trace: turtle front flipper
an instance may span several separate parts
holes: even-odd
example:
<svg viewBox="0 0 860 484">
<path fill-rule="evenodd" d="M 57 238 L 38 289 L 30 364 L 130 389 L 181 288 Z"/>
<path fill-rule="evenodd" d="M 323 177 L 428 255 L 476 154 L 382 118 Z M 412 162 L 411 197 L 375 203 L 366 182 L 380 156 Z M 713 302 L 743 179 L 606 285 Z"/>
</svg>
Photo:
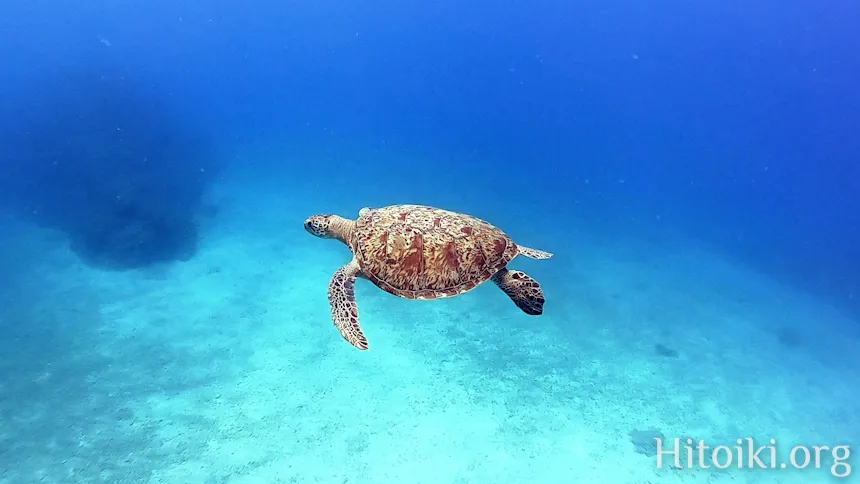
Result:
<svg viewBox="0 0 860 484">
<path fill-rule="evenodd" d="M 329 284 L 328 296 L 331 307 L 332 315 L 334 324 L 345 340 L 360 350 L 368 350 L 368 342 L 359 325 L 359 316 L 354 289 L 356 278 L 360 271 L 358 263 L 354 260 L 337 270 Z"/>
<path fill-rule="evenodd" d="M 526 313 L 530 315 L 538 315 L 542 314 L 545 301 L 544 295 L 539 283 L 523 272 L 522 271 L 510 270 L 503 268 L 492 277 L 493 282 L 504 292 L 508 295 L 517 306 Z"/>
</svg>

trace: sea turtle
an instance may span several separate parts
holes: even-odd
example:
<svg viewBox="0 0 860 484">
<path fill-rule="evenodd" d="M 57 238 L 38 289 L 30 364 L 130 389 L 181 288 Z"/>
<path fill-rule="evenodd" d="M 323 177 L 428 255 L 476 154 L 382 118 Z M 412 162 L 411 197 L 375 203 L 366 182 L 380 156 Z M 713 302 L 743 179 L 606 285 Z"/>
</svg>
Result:
<svg viewBox="0 0 860 484">
<path fill-rule="evenodd" d="M 336 271 L 329 284 L 328 295 L 334 324 L 346 340 L 360 350 L 368 350 L 368 342 L 359 325 L 359 315 L 354 292 L 356 277 L 366 278 L 383 290 L 400 297 L 426 300 L 460 295 L 491 279 L 521 310 L 530 315 L 542 315 L 545 299 L 540 285 L 524 272 L 507 269 L 506 265 L 518 255 L 539 259 L 549 259 L 553 254 L 518 245 L 502 230 L 473 216 L 422 205 L 395 205 L 376 209 L 362 208 L 356 221 L 333 215 L 314 215 L 304 222 L 305 229 L 316 237 L 335 239 L 345 243 L 353 253 L 353 259 Z"/>
</svg>

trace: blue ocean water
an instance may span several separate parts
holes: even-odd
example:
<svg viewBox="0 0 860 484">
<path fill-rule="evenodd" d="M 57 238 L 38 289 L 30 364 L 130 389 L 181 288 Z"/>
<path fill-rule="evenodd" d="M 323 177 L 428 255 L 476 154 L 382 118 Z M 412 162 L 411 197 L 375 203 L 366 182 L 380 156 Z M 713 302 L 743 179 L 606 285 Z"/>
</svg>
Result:
<svg viewBox="0 0 860 484">
<path fill-rule="evenodd" d="M 860 171 L 859 8 L 851 2 L 443 2 L 166 2 L 9 0 L 0 4 L 0 427 L 0 483 L 591 483 L 851 483 L 860 426 L 860 356 Z M 422 302 L 394 297 L 360 277 L 354 287 L 361 325 L 371 349 L 358 352 L 335 329 L 327 295 L 333 274 L 353 258 L 347 245 L 310 236 L 302 223 L 316 213 L 356 219 L 361 208 L 420 203 L 479 217 L 501 228 L 519 244 L 554 253 L 549 261 L 517 257 L 509 266 L 538 280 L 547 299 L 542 316 L 527 315 L 490 281 L 459 297 Z M 674 438 L 737 453 L 666 464 Z M 747 437 L 765 448 L 762 469 L 743 451 Z"/>
</svg>

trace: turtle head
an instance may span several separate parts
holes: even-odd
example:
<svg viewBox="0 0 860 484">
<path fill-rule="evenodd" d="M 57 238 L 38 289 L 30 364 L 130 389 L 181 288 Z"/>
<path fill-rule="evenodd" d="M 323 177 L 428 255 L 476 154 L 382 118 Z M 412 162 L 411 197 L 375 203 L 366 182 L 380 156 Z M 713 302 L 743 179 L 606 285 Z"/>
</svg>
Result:
<svg viewBox="0 0 860 484">
<path fill-rule="evenodd" d="M 308 232 L 317 237 L 324 238 L 333 238 L 334 236 L 330 229 L 333 216 L 331 215 L 314 215 L 305 220 L 304 227 Z"/>
<path fill-rule="evenodd" d="M 355 228 L 355 221 L 346 219 L 337 215 L 315 215 L 304 221 L 304 228 L 310 233 L 315 236 L 326 239 L 335 239 L 345 243 L 351 247 L 352 239 Z"/>
</svg>

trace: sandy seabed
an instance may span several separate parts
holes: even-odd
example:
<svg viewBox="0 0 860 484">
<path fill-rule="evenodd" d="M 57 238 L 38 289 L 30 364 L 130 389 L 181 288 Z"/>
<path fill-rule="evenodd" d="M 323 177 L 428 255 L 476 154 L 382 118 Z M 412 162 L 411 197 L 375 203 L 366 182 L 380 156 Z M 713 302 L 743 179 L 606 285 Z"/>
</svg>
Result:
<svg viewBox="0 0 860 484">
<path fill-rule="evenodd" d="M 204 237 L 199 254 L 188 262 L 128 272 L 104 272 L 84 266 L 65 246 L 62 236 L 4 218 L 1 229 L 9 246 L 0 257 L 4 274 L 0 291 L 0 483 L 454 483 L 833 483 L 826 454 L 819 470 L 657 469 L 656 458 L 636 446 L 630 432 L 658 430 L 667 438 L 703 439 L 710 445 L 733 445 L 738 438 L 774 439 L 782 457 L 795 445 L 859 444 L 860 326 L 836 309 L 692 243 L 661 251 L 634 239 L 596 246 L 579 236 L 559 248 L 528 240 L 521 243 L 557 253 L 551 261 L 516 260 L 513 265 L 541 281 L 548 299 L 544 317 L 525 316 L 490 283 L 462 297 L 430 302 L 399 300 L 360 280 L 357 289 L 361 320 L 372 350 L 360 353 L 343 341 L 331 323 L 326 294 L 329 277 L 350 258 L 346 247 L 306 235 L 300 223 L 315 211 L 313 200 L 269 188 L 222 185 L 212 195 L 222 209 L 203 222 Z"/>
</svg>

